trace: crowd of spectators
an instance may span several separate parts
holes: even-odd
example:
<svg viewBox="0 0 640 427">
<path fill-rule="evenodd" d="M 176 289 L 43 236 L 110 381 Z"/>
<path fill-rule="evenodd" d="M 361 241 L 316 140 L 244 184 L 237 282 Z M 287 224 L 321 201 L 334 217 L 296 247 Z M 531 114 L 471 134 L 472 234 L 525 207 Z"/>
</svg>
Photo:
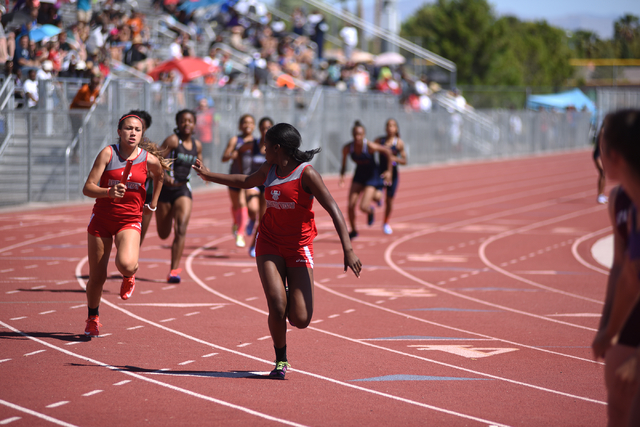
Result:
<svg viewBox="0 0 640 427">
<path fill-rule="evenodd" d="M 194 83 L 206 85 L 240 87 L 255 97 L 260 97 L 265 87 L 294 89 L 325 85 L 342 91 L 387 93 L 396 96 L 407 109 L 426 112 L 432 108 L 432 97 L 440 88 L 423 77 L 412 77 L 400 66 L 375 65 L 372 54 L 362 60 L 356 58 L 357 31 L 347 25 L 338 32 L 344 41 L 342 49 L 325 50 L 324 46 L 329 27 L 322 13 L 316 10 L 308 14 L 301 8 L 294 9 L 290 24 L 271 15 L 263 4 L 255 0 L 227 0 L 208 8 L 208 14 L 186 8 L 189 3 L 175 0 L 153 0 L 156 9 L 167 16 L 167 22 L 175 22 L 175 40 L 163 46 L 158 40 L 153 40 L 144 15 L 124 1 L 107 0 L 92 9 L 90 0 L 75 0 L 76 21 L 65 25 L 57 9 L 65 0 L 45 0 L 16 0 L 8 13 L 0 7 L 2 18 L 0 32 L 0 64 L 4 64 L 5 76 L 15 79 L 18 94 L 24 105 L 33 104 L 33 100 L 23 93 L 30 69 L 36 69 L 36 81 L 60 77 L 79 77 L 87 79 L 95 75 L 103 77 L 110 73 L 112 65 L 121 63 L 147 74 L 163 60 L 197 56 L 195 47 L 207 40 L 205 26 L 213 28 L 215 37 L 202 59 L 212 65 L 213 71 Z M 179 87 L 183 82 L 178 72 L 165 72 L 156 77 L 160 82 Z M 55 28 L 49 37 L 31 37 L 35 28 L 42 27 Z"/>
</svg>

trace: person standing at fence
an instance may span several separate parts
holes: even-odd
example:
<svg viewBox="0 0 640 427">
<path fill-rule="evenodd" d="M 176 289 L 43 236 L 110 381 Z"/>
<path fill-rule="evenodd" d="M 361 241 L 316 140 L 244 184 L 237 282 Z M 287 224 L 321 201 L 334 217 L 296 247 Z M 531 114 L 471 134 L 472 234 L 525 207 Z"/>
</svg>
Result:
<svg viewBox="0 0 640 427">
<path fill-rule="evenodd" d="M 249 114 L 244 114 L 239 121 L 239 128 L 240 134 L 231 138 L 228 143 L 222 158 L 223 163 L 231 160 L 230 174 L 249 174 L 252 160 L 252 154 L 257 141 L 253 135 L 255 128 L 255 120 L 253 116 Z M 242 188 L 237 188 L 229 186 L 229 195 L 232 206 L 232 213 L 234 221 L 233 229 L 236 239 L 236 247 L 246 247 L 245 238 L 246 228 L 248 224 L 249 216 L 247 201 L 246 189 Z"/>
<path fill-rule="evenodd" d="M 344 175 L 346 171 L 347 160 L 349 156 L 356 164 L 356 168 L 349 191 L 348 202 L 348 213 L 351 230 L 348 236 L 352 239 L 358 236 L 356 224 L 356 207 L 358 200 L 362 195 L 359 206 L 360 210 L 367 215 L 367 223 L 370 227 L 374 222 L 374 210 L 373 203 L 377 192 L 383 185 L 379 164 L 374 155 L 377 151 L 391 157 L 391 150 L 384 146 L 367 140 L 365 136 L 365 129 L 360 121 L 356 121 L 352 129 L 353 140 L 344 146 L 342 152 L 342 164 L 339 185 L 344 186 Z"/>
<path fill-rule="evenodd" d="M 264 144 L 266 133 L 273 125 L 272 119 L 268 117 L 264 117 L 260 119 L 258 127 L 261 135 L 260 139 L 257 141 L 252 160 L 250 174 L 257 172 L 266 160 L 264 153 L 265 153 L 265 144 Z M 260 222 L 266 210 L 265 187 L 262 185 L 257 188 L 257 194 L 253 197 L 259 200 L 259 209 L 257 213 L 257 220 Z M 255 247 L 258 233 L 256 232 L 253 236 L 252 243 L 250 246 L 249 253 L 251 257 L 256 257 Z M 252 236 L 248 226 L 247 235 Z M 254 223 L 250 228 L 255 228 L 255 220 Z M 250 197 L 249 192 L 246 197 Z M 247 205 L 251 204 L 249 200 Z"/>
<path fill-rule="evenodd" d="M 178 112 L 175 117 L 177 127 L 172 135 L 167 137 L 160 148 L 165 156 L 173 161 L 170 172 L 165 175 L 164 184 L 159 199 L 156 214 L 156 222 L 158 235 L 163 240 L 168 238 L 173 227 L 174 237 L 171 248 L 171 262 L 170 271 L 167 277 L 168 283 L 180 283 L 181 279 L 179 266 L 186 240 L 186 233 L 192 209 L 192 191 L 189 177 L 192 165 L 198 160 L 203 164 L 201 143 L 194 135 L 196 123 L 196 112 L 186 109 Z"/>
<path fill-rule="evenodd" d="M 259 229 L 256 248 L 256 263 L 269 308 L 268 323 L 276 356 L 276 365 L 269 377 L 276 379 L 285 379 L 286 372 L 289 367 L 286 342 L 287 318 L 292 326 L 304 330 L 312 319 L 314 282 L 313 271 L 313 240 L 317 233 L 312 207 L 314 197 L 330 215 L 341 242 L 344 256 L 344 272 L 349 268 L 359 277 L 362 265 L 352 248 L 343 215 L 323 182 L 319 173 L 308 163 L 320 149 L 300 152 L 301 136 L 293 126 L 285 123 L 279 123 L 270 128 L 265 135 L 265 162 L 258 171 L 250 175 L 237 174 L 229 175 L 208 172 L 198 163 L 193 167 L 202 179 L 237 188 L 250 188 L 264 184 L 267 208 Z"/>
<path fill-rule="evenodd" d="M 640 231 L 638 227 L 639 216 L 637 208 L 640 204 L 640 110 L 623 110 L 609 115 L 605 118 L 603 134 L 600 139 L 602 161 L 607 178 L 618 181 L 631 200 L 631 205 L 628 211 L 627 244 L 612 295 L 607 297 L 611 302 L 606 324 L 599 329 L 592 344 L 593 353 L 596 359 L 606 357 L 607 362 L 623 363 L 612 376 L 608 370 L 607 385 L 616 387 L 618 397 L 609 401 L 609 425 L 630 425 L 629 412 L 632 408 L 633 396 L 639 393 L 640 382 L 637 375 L 625 375 L 623 366 L 628 367 L 627 362 L 632 364 L 637 361 L 633 349 L 640 347 Z M 626 350 L 626 354 L 616 350 L 614 343 Z M 629 361 L 623 362 L 626 357 Z"/>
<path fill-rule="evenodd" d="M 389 224 L 389 221 L 393 207 L 393 203 L 399 180 L 398 169 L 397 164 L 407 165 L 407 158 L 404 143 L 400 136 L 398 122 L 392 118 L 387 120 L 386 125 L 386 136 L 377 139 L 376 143 L 388 148 L 390 151 L 390 156 L 384 155 L 380 155 L 380 170 L 383 171 L 383 180 L 385 183 L 386 194 L 385 203 L 385 211 L 383 227 L 384 234 L 392 234 L 393 230 Z"/>
<path fill-rule="evenodd" d="M 115 239 L 116 252 L 115 263 L 123 278 L 120 289 L 120 297 L 125 300 L 132 296 L 135 286 L 135 274 L 138 269 L 139 247 L 142 212 L 155 211 L 162 184 L 164 169 L 168 169 L 168 163 L 153 145 L 148 145 L 143 141 L 144 131 L 144 123 L 140 117 L 133 115 L 123 115 L 118 122 L 118 143 L 105 147 L 98 155 L 84 185 L 83 194 L 96 200 L 88 227 L 88 248 L 89 278 L 86 288 L 88 315 L 86 322 L 85 335 L 89 337 L 99 336 L 99 306 L 105 281 L 112 245 Z M 154 177 L 154 192 L 150 204 L 144 204 L 146 194 L 144 184 L 149 170 Z M 133 161 L 128 176 L 123 176 L 128 160 Z"/>
<path fill-rule="evenodd" d="M 70 111 L 69 115 L 72 129 L 72 140 L 75 138 L 78 132 L 81 127 L 87 111 L 93 106 L 99 96 L 100 90 L 101 76 L 98 74 L 92 74 L 89 83 L 81 86 L 74 97 L 69 107 Z M 79 140 L 73 149 L 73 161 L 76 162 L 79 160 L 77 154 L 80 144 Z"/>
</svg>

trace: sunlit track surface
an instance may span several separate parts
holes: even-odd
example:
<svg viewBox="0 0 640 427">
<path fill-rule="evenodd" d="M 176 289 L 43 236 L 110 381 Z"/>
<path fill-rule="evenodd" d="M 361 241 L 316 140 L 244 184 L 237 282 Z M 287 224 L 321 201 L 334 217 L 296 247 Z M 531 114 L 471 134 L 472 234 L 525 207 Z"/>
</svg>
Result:
<svg viewBox="0 0 640 427">
<path fill-rule="evenodd" d="M 604 425 L 606 421 L 602 363 L 593 362 L 589 348 L 602 306 L 607 271 L 591 257 L 590 246 L 607 232 L 607 207 L 595 204 L 595 172 L 588 152 L 430 168 L 403 168 L 392 223 L 394 235 L 381 233 L 382 208 L 376 209 L 376 224 L 368 229 L 359 215 L 360 237 L 352 243 L 365 266 L 361 279 L 343 271 L 341 248 L 328 215 L 316 205 L 319 235 L 314 246 L 316 291 L 314 319 L 309 329 L 288 332 L 288 354 L 293 367 L 285 382 L 266 380 L 261 376 L 272 368 L 273 350 L 267 327 L 266 305 L 253 259 L 233 244 L 227 190 L 213 186 L 196 193 L 183 264 L 183 283 L 167 285 L 170 240 L 160 241 L 152 228 L 143 245 L 135 295 L 127 302 L 118 299 L 119 277 L 112 262 L 101 308 L 102 338 L 85 341 L 82 337 L 86 308 L 83 287 L 86 282 L 86 227 L 92 204 L 78 204 L 0 213 L 0 416 L 1 425 L 165 426 L 215 424 L 355 425 Z M 339 188 L 333 176 L 324 180 L 346 215 L 346 188 Z"/>
</svg>

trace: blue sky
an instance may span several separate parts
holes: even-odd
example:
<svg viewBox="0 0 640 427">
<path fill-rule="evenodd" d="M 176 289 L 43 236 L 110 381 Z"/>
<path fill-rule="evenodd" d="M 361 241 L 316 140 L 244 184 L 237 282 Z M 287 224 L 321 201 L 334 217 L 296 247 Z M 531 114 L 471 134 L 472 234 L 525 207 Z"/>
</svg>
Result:
<svg viewBox="0 0 640 427">
<path fill-rule="evenodd" d="M 581 14 L 607 16 L 611 15 L 620 16 L 627 12 L 631 13 L 635 15 L 640 15 L 640 0 L 608 0 L 608 1 L 596 0 L 489 0 L 499 14 L 514 14 L 519 17 L 525 19 L 534 19 L 544 18 L 548 19 L 564 15 Z M 403 2 L 416 1 L 414 0 L 399 0 Z"/>
</svg>

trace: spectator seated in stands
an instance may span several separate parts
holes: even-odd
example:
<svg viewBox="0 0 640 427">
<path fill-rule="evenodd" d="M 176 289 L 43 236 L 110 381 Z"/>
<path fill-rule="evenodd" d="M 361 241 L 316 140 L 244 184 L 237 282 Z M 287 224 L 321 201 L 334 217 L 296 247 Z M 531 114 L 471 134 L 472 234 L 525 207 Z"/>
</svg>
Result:
<svg viewBox="0 0 640 427">
<path fill-rule="evenodd" d="M 125 53 L 123 62 L 127 65 L 134 68 L 142 73 L 146 73 L 155 67 L 155 61 L 153 58 L 149 58 L 146 53 L 147 49 L 140 35 L 136 35 L 133 39 L 131 48 Z"/>
</svg>

